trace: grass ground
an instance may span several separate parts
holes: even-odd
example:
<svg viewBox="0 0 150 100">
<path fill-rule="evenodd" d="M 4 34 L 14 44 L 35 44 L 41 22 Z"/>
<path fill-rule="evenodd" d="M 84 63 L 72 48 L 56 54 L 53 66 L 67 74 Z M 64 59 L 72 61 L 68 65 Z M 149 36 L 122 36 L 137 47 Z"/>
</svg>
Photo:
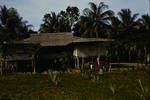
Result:
<svg viewBox="0 0 150 100">
<path fill-rule="evenodd" d="M 147 97 L 150 94 L 143 93 L 138 83 L 139 78 L 140 79 L 145 90 L 150 90 L 150 77 L 146 74 L 143 72 L 124 72 L 116 73 L 110 72 L 112 73 L 104 73 L 104 75 L 100 76 L 100 79 L 96 81 L 84 79 L 79 73 L 75 74 L 63 74 L 62 76 L 62 80 L 58 86 L 55 86 L 51 81 L 49 75 L 41 74 L 29 75 L 31 74 L 21 74 L 11 75 L 4 77 L 0 76 L 0 100 L 141 100 L 140 95 L 139 97 L 138 93 L 142 94 L 146 94 Z"/>
</svg>

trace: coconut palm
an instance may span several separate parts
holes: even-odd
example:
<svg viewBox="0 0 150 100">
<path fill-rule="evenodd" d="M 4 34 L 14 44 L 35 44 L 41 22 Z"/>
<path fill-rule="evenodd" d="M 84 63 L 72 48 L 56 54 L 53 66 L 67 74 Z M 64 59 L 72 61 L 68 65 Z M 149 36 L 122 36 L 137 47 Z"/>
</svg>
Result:
<svg viewBox="0 0 150 100">
<path fill-rule="evenodd" d="M 3 36 L 5 37 L 4 38 L 2 36 L 1 38 L 3 38 L 2 41 L 3 40 L 9 41 L 7 40 L 12 39 L 21 39 L 25 37 L 26 37 L 26 36 L 28 32 L 28 30 L 31 25 L 27 25 L 27 21 L 23 21 L 23 18 L 21 17 L 20 16 L 16 9 L 12 8 L 9 8 L 9 9 L 4 5 L 5 6 L 1 6 L 0 9 L 0 30 Z M 5 39 L 4 39 L 6 36 L 7 38 Z M 7 33 L 9 34 L 6 34 Z"/>
<path fill-rule="evenodd" d="M 5 5 L 4 6 L 0 6 L 0 43 L 6 40 L 7 40 L 8 37 L 8 34 L 6 34 L 7 32 L 6 32 L 6 23 L 7 23 L 7 20 L 9 16 L 7 7 Z M 5 33 L 5 34 L 4 34 Z"/>
<path fill-rule="evenodd" d="M 58 24 L 58 17 L 56 13 L 54 12 L 49 13 L 51 14 L 45 14 L 43 20 L 43 22 L 45 23 L 41 24 L 40 28 L 40 32 L 57 32 L 57 28 L 56 28 Z"/>
<path fill-rule="evenodd" d="M 58 27 L 60 32 L 69 32 L 70 30 L 70 26 L 69 22 L 68 15 L 65 11 L 60 11 L 60 13 L 58 15 L 58 24 L 59 22 Z"/>
<path fill-rule="evenodd" d="M 132 15 L 132 13 L 130 9 L 121 9 L 121 10 L 118 14 L 121 25 L 120 28 L 121 28 L 123 32 L 128 32 L 134 30 L 132 29 L 137 29 L 138 27 L 138 19 L 137 18 L 139 14 L 137 13 L 136 13 Z"/>
<path fill-rule="evenodd" d="M 47 33 L 45 32 L 50 33 L 55 32 L 53 33 L 58 32 L 65 32 L 70 31 L 69 21 L 67 15 L 65 11 L 61 11 L 61 12 L 57 14 L 54 12 L 49 13 L 51 14 L 45 14 L 43 20 L 43 22 L 45 23 L 41 24 L 40 28 L 40 32 L 42 32 Z"/>
<path fill-rule="evenodd" d="M 109 33 L 109 37 L 112 38 L 116 39 L 121 31 L 121 27 L 120 29 L 121 24 L 119 19 L 117 18 L 119 17 L 113 16 L 110 18 L 110 22 Z"/>
<path fill-rule="evenodd" d="M 74 22 L 78 20 L 79 14 L 79 9 L 76 7 L 72 7 L 68 6 L 66 10 L 67 15 L 69 22 L 70 26 L 72 26 Z"/>
<path fill-rule="evenodd" d="M 139 20 L 141 28 L 141 29 L 146 31 L 150 30 L 150 16 L 148 15 L 142 15 L 142 16 Z"/>
<path fill-rule="evenodd" d="M 79 9 L 76 7 L 69 7 L 71 6 L 67 7 L 66 11 L 61 11 L 57 14 L 54 12 L 49 13 L 51 14 L 45 14 L 43 20 L 43 24 L 41 24 L 40 28 L 40 32 L 51 32 L 49 33 L 54 32 L 69 32 L 71 31 L 71 27 L 74 22 L 78 20 L 79 13 Z"/>
<path fill-rule="evenodd" d="M 113 13 L 111 10 L 107 10 L 105 11 L 103 10 L 108 9 L 108 6 L 106 5 L 102 2 L 99 3 L 99 5 L 94 4 L 96 3 L 91 2 L 89 3 L 90 7 L 91 8 L 85 8 L 83 11 L 83 16 L 81 16 L 81 17 L 78 23 L 79 23 L 80 26 L 79 33 L 83 33 L 83 36 L 92 37 L 104 37 L 106 34 L 105 35 L 106 31 L 106 27 L 108 27 L 108 22 L 111 15 L 112 17 Z M 85 20 L 87 21 L 84 21 Z"/>
<path fill-rule="evenodd" d="M 0 21 L 2 28 L 4 24 L 5 26 L 7 21 L 7 20 L 9 16 L 9 14 L 7 13 L 9 13 L 7 8 L 4 4 L 4 6 L 0 6 Z"/>
</svg>

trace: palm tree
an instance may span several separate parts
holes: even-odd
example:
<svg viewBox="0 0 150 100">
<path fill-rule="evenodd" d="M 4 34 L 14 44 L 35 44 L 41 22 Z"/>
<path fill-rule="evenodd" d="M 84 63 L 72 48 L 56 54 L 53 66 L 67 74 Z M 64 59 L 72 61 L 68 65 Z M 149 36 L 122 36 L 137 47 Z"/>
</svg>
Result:
<svg viewBox="0 0 150 100">
<path fill-rule="evenodd" d="M 21 17 L 20 16 L 16 9 L 12 8 L 9 8 L 9 9 L 4 5 L 5 6 L 1 6 L 0 9 L 0 30 L 4 37 L 7 37 L 6 39 L 4 38 L 2 39 L 7 41 L 11 39 L 21 39 L 25 37 L 26 37 L 26 36 L 28 32 L 29 26 L 30 26 L 32 25 L 27 25 L 27 21 L 23 21 L 23 18 Z M 6 34 L 7 33 L 9 34 Z"/>
<path fill-rule="evenodd" d="M 127 39 L 128 40 L 133 37 L 134 37 L 137 32 L 138 32 L 140 28 L 139 23 L 139 19 L 136 17 L 138 17 L 138 13 L 132 14 L 131 10 L 129 9 L 121 9 L 120 13 L 119 11 L 118 13 L 118 17 L 114 16 L 111 17 L 110 24 L 109 23 L 110 27 L 111 37 L 115 38 L 116 39 L 122 40 L 123 38 L 123 40 Z M 132 35 L 134 36 L 131 36 Z"/>
<path fill-rule="evenodd" d="M 72 7 L 68 6 L 66 10 L 66 12 L 69 22 L 70 26 L 72 26 L 74 22 L 78 20 L 79 14 L 79 9 L 76 7 Z"/>
<path fill-rule="evenodd" d="M 1 20 L 1 25 L 6 25 L 7 20 L 9 16 L 9 14 L 7 13 L 9 13 L 7 8 L 4 4 L 4 6 L 0 6 L 0 20 L 1 18 L 0 22 Z"/>
<path fill-rule="evenodd" d="M 60 13 L 58 15 L 58 24 L 59 22 L 58 27 L 60 32 L 69 32 L 70 31 L 70 27 L 69 23 L 68 14 L 64 11 L 60 11 Z"/>
<path fill-rule="evenodd" d="M 79 22 L 81 29 L 80 28 L 79 33 L 84 33 L 83 37 L 84 36 L 91 37 L 104 37 L 106 34 L 105 35 L 106 31 L 106 27 L 108 27 L 108 23 L 111 15 L 112 17 L 113 13 L 111 10 L 107 10 L 105 11 L 103 10 L 108 9 L 108 6 L 106 5 L 102 2 L 99 3 L 99 5 L 94 4 L 96 3 L 91 2 L 89 3 L 90 7 L 91 8 L 85 8 L 83 11 L 83 17 L 82 15 L 79 21 Z M 85 20 L 87 21 L 84 21 Z"/>
<path fill-rule="evenodd" d="M 40 32 L 51 32 L 49 33 L 53 32 L 57 32 L 58 30 L 57 29 L 58 21 L 58 17 L 56 13 L 54 12 L 49 13 L 51 14 L 45 14 L 43 20 L 43 22 L 45 23 L 41 24 L 40 28 Z"/>
<path fill-rule="evenodd" d="M 150 30 L 150 17 L 147 13 L 147 15 L 142 15 L 142 16 L 139 20 L 141 28 L 141 29 L 146 31 Z"/>
<path fill-rule="evenodd" d="M 132 29 L 137 29 L 138 25 L 138 19 L 137 18 L 139 14 L 137 13 L 132 15 L 132 13 L 130 9 L 121 9 L 121 10 L 118 14 L 121 25 L 121 27 L 119 28 L 121 28 L 123 32 L 128 32 L 134 30 Z"/>
<path fill-rule="evenodd" d="M 54 32 L 69 32 L 71 31 L 71 27 L 74 22 L 78 20 L 79 13 L 79 9 L 76 7 L 69 7 L 71 6 L 67 7 L 66 11 L 61 11 L 57 14 L 54 12 L 49 13 L 51 14 L 45 14 L 43 20 L 43 24 L 41 24 L 40 28 L 40 32 L 51 32 L 49 33 Z"/>
<path fill-rule="evenodd" d="M 121 26 L 120 20 L 117 18 L 119 17 L 113 16 L 110 18 L 110 22 L 109 27 L 110 25 L 109 30 L 109 37 L 115 39 L 118 37 L 119 33 L 120 32 L 121 32 L 120 26 Z"/>
</svg>

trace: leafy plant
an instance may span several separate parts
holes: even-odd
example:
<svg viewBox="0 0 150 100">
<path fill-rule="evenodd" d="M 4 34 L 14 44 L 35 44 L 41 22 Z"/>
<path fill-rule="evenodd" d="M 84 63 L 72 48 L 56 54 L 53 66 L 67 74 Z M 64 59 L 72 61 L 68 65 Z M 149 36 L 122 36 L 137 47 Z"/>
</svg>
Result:
<svg viewBox="0 0 150 100">
<path fill-rule="evenodd" d="M 62 77 L 61 79 L 62 73 L 63 72 L 58 71 L 48 70 L 48 73 L 52 82 L 54 83 L 54 85 L 58 86 L 58 85 L 61 81 Z"/>
<path fill-rule="evenodd" d="M 119 93 L 120 89 L 124 88 L 123 87 L 122 85 L 118 86 L 111 83 L 109 87 L 112 94 L 111 98 L 109 99 L 114 100 L 115 100 Z"/>
</svg>

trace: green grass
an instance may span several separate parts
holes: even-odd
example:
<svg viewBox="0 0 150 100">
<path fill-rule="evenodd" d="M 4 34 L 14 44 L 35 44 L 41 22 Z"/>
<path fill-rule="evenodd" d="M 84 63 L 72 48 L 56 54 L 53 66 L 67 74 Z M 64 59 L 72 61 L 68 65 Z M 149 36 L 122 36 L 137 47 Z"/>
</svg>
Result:
<svg viewBox="0 0 150 100">
<path fill-rule="evenodd" d="M 137 94 L 136 92 L 138 88 L 139 90 L 138 80 L 141 79 L 142 85 L 148 89 L 150 90 L 150 77 L 144 73 L 142 72 L 132 72 L 114 73 L 110 72 L 112 73 L 106 73 L 102 76 L 100 76 L 100 80 L 96 80 L 98 81 L 84 79 L 79 73 L 77 74 L 65 74 L 62 76 L 62 80 L 58 86 L 55 86 L 51 81 L 49 75 L 39 74 L 32 75 L 28 74 L 21 74 L 11 75 L 4 77 L 0 76 L 0 100 L 141 100 Z M 112 92 L 110 88 L 110 86 L 112 86 L 114 90 L 114 95 Z"/>
</svg>

